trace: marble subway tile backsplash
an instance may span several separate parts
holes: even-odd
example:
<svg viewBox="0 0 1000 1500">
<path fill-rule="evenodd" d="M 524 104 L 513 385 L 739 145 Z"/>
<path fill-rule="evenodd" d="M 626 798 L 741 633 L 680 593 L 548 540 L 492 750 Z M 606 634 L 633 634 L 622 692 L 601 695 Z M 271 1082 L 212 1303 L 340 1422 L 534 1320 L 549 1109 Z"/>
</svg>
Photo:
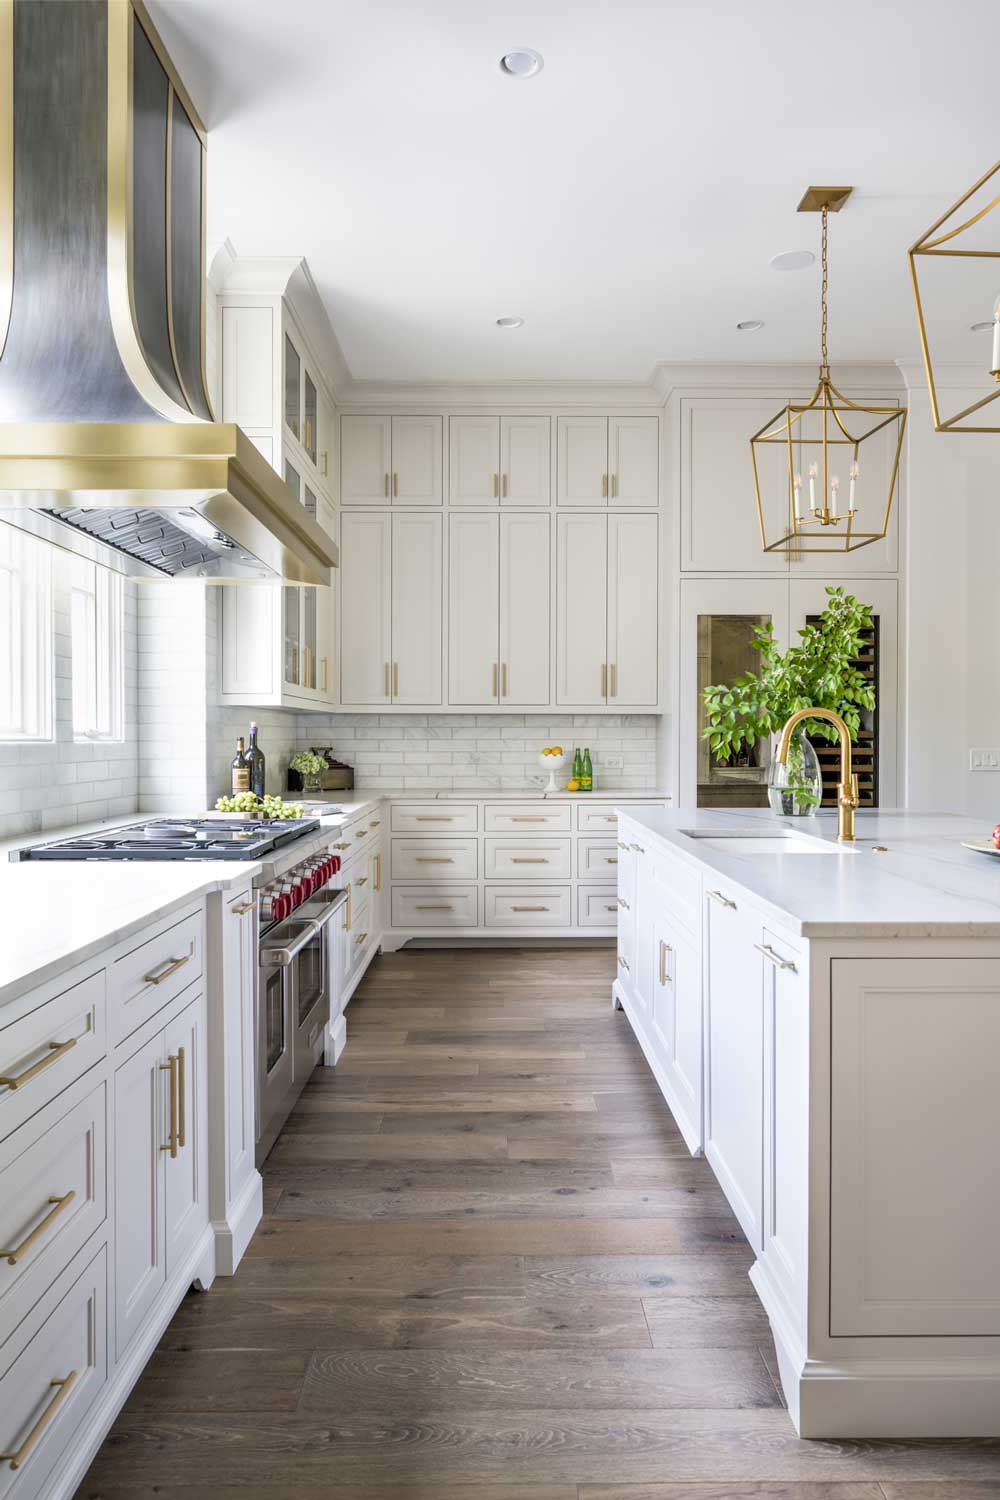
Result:
<svg viewBox="0 0 1000 1500">
<path fill-rule="evenodd" d="M 540 786 L 547 780 L 536 758 L 543 746 L 559 743 L 570 756 L 575 746 L 590 747 L 596 787 L 643 791 L 655 789 L 657 777 L 657 717 L 653 715 L 540 715 L 302 715 L 297 722 L 298 746 L 332 746 L 338 758 L 355 767 L 355 785 L 369 789 L 458 790 L 492 786 L 501 789 Z M 620 759 L 621 768 L 607 764 L 607 758 Z"/>
</svg>

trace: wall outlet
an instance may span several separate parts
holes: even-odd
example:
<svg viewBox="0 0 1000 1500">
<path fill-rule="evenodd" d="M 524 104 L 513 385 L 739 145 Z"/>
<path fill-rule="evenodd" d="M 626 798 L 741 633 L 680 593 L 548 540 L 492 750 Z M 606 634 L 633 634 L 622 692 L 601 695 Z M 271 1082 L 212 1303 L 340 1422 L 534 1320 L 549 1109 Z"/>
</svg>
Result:
<svg viewBox="0 0 1000 1500">
<path fill-rule="evenodd" d="M 969 770 L 973 772 L 994 771 L 1000 770 L 1000 749 L 982 748 L 975 748 L 969 750 Z"/>
<path fill-rule="evenodd" d="M 602 762 L 605 769 L 612 770 L 623 770 L 624 764 L 623 756 L 618 754 L 607 754 L 602 757 Z"/>
</svg>

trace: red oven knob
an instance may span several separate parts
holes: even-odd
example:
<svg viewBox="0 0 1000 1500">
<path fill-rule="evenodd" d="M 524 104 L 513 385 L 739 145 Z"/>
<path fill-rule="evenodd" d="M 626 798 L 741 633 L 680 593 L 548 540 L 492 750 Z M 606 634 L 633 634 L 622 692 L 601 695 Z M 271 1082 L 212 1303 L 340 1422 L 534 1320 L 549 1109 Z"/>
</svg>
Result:
<svg viewBox="0 0 1000 1500">
<path fill-rule="evenodd" d="M 331 876 L 339 872 L 342 864 L 341 857 L 338 855 L 332 855 L 328 861 L 331 867 Z"/>
<path fill-rule="evenodd" d="M 280 922 L 286 920 L 291 912 L 291 902 L 289 897 L 284 894 L 280 894 L 274 898 L 274 911 L 275 919 Z"/>
</svg>

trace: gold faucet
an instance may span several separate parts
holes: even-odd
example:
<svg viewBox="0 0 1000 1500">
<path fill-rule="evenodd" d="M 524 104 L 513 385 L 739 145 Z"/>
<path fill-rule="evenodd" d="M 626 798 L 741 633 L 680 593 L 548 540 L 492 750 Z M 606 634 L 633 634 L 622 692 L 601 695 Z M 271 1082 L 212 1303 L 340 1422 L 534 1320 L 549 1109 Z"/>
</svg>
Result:
<svg viewBox="0 0 1000 1500">
<path fill-rule="evenodd" d="M 775 760 L 780 764 L 786 764 L 792 732 L 801 721 L 812 718 L 826 720 L 837 729 L 840 740 L 841 761 L 840 784 L 838 790 L 838 841 L 854 841 L 854 814 L 859 802 L 858 776 L 852 773 L 852 752 L 850 731 L 842 717 L 835 712 L 821 708 L 811 707 L 798 710 L 790 716 L 783 728 Z"/>
</svg>

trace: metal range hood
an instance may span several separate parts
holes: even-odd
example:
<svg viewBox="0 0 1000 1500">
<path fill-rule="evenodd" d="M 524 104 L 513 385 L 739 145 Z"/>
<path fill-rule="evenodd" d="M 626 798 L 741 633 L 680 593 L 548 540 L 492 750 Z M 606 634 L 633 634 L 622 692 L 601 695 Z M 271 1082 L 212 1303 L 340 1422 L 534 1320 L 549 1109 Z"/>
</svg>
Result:
<svg viewBox="0 0 1000 1500">
<path fill-rule="evenodd" d="M 0 519 L 134 578 L 198 578 L 218 582 L 269 579 L 324 587 L 337 563 L 336 546 L 238 426 L 214 421 L 205 378 L 205 131 L 140 0 L 0 0 Z"/>
</svg>

